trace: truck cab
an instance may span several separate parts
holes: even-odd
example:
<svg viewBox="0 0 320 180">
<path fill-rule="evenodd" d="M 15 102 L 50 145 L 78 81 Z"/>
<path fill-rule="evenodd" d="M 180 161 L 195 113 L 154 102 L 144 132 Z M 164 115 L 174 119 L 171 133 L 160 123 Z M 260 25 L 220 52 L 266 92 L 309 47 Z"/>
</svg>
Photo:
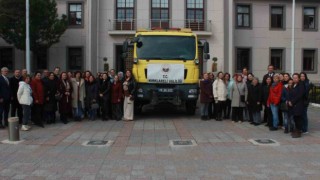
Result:
<svg viewBox="0 0 320 180">
<path fill-rule="evenodd" d="M 176 106 L 185 106 L 188 114 L 194 114 L 196 109 L 196 104 L 198 99 L 199 89 L 199 68 L 198 45 L 202 42 L 198 41 L 197 35 L 193 33 L 190 29 L 155 29 L 151 30 L 138 30 L 136 33 L 134 38 L 124 42 L 123 49 L 126 54 L 128 51 L 128 46 L 133 45 L 133 65 L 132 72 L 135 78 L 137 85 L 135 101 L 135 107 L 138 112 L 142 111 L 142 106 L 146 104 L 156 105 L 162 103 L 170 103 Z M 203 42 L 204 58 L 209 60 L 209 46 L 207 42 Z"/>
</svg>

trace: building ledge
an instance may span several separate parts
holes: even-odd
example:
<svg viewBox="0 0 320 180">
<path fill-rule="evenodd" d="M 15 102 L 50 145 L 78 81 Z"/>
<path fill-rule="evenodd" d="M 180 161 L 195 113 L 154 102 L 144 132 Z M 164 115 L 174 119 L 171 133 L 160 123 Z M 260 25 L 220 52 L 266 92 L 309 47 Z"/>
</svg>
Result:
<svg viewBox="0 0 320 180">
<path fill-rule="evenodd" d="M 114 31 L 112 30 L 107 32 L 109 33 L 108 34 L 112 36 L 120 36 L 131 35 L 135 35 L 136 31 L 134 30 L 123 31 L 115 30 Z"/>
<path fill-rule="evenodd" d="M 212 32 L 204 31 L 192 31 L 199 36 L 212 36 Z"/>
</svg>

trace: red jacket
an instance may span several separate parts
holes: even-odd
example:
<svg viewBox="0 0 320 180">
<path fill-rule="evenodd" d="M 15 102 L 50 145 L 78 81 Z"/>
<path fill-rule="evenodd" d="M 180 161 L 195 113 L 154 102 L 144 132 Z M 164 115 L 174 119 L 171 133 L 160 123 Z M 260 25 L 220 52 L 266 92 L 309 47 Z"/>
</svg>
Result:
<svg viewBox="0 0 320 180">
<path fill-rule="evenodd" d="M 270 88 L 269 95 L 267 103 L 268 107 L 271 104 L 278 105 L 280 102 L 282 93 L 283 85 L 280 81 L 275 87 L 271 86 Z"/>
<path fill-rule="evenodd" d="M 113 83 L 112 82 L 111 96 L 111 100 L 113 104 L 116 104 L 121 102 L 123 98 L 123 92 L 122 83 L 120 82 L 115 83 L 117 84 Z M 118 101 L 120 98 L 120 102 Z"/>
<path fill-rule="evenodd" d="M 44 92 L 43 85 L 42 81 L 37 79 L 33 79 L 30 84 L 32 89 L 33 102 L 36 104 L 44 104 Z"/>
</svg>

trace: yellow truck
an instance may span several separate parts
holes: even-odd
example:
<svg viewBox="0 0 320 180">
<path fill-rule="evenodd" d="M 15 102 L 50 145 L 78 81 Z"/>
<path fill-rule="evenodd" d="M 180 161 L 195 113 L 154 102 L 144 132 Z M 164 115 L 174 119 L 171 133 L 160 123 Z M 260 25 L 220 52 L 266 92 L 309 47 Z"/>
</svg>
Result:
<svg viewBox="0 0 320 180">
<path fill-rule="evenodd" d="M 198 46 L 202 46 L 203 52 L 203 59 L 209 59 L 209 45 L 206 41 L 204 42 L 200 41 L 195 33 L 192 32 L 191 29 L 177 29 L 156 29 L 148 30 L 142 29 L 137 31 L 134 38 L 126 40 L 123 45 L 124 57 L 128 57 L 128 48 L 133 45 L 133 65 L 132 72 L 136 80 L 137 86 L 135 97 L 135 109 L 137 113 L 141 112 L 143 105 L 149 104 L 156 105 L 163 103 L 170 103 L 176 106 L 185 106 L 188 114 L 193 115 L 196 109 L 196 104 L 198 99 L 199 89 L 199 50 Z"/>
</svg>

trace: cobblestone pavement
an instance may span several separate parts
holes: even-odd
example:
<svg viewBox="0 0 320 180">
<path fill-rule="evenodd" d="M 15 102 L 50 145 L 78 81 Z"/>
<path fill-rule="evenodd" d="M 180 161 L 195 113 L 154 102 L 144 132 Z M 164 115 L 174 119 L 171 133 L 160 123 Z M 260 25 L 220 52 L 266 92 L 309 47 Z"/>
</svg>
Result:
<svg viewBox="0 0 320 180">
<path fill-rule="evenodd" d="M 59 123 L 41 128 L 34 127 L 31 132 L 21 132 L 21 136 L 25 141 L 19 145 L 0 144 L 0 179 L 98 179 L 127 180 L 131 179 L 150 180 L 190 179 L 194 180 L 203 179 L 313 179 L 320 180 L 320 109 L 311 107 L 309 111 L 310 127 L 310 133 L 299 139 L 293 139 L 281 131 L 271 132 L 263 125 L 256 127 L 246 123 L 233 123 L 229 120 L 218 122 L 213 120 L 209 121 L 201 121 L 198 116 L 186 116 L 182 111 L 175 113 L 169 108 L 162 110 L 150 110 L 144 115 L 138 116 L 136 121 L 132 122 L 114 121 L 92 121 L 72 122 L 66 125 Z M 252 138 L 270 138 L 279 142 L 281 146 L 256 146 L 247 141 Z M 169 140 L 188 139 L 195 140 L 198 145 L 191 147 L 169 147 Z M 82 143 L 89 140 L 111 140 L 115 142 L 109 147 L 98 147 L 82 146 Z M 7 139 L 7 130 L 0 130 L 0 140 Z"/>
</svg>

